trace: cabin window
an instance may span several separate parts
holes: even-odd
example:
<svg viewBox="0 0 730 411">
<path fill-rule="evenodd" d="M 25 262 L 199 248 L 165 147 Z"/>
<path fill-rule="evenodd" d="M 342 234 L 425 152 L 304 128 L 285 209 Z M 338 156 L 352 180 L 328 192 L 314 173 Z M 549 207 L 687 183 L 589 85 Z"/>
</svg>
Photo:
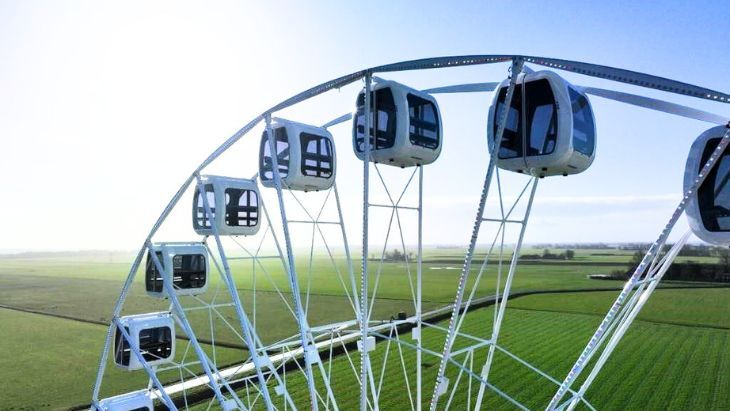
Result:
<svg viewBox="0 0 730 411">
<path fill-rule="evenodd" d="M 586 97 L 570 87 L 568 87 L 571 102 L 573 119 L 573 146 L 575 150 L 587 156 L 593 155 L 595 144 L 595 124 L 590 106 Z"/>
<path fill-rule="evenodd" d="M 698 203 L 704 227 L 709 231 L 714 232 L 730 232 L 730 150 L 726 148 L 725 152 L 721 156 L 697 192 Z M 706 163 L 720 141 L 720 138 L 712 138 L 706 143 L 704 152 L 697 172 L 699 173 Z"/>
<path fill-rule="evenodd" d="M 198 187 L 196 187 L 194 198 L 193 214 L 194 213 L 193 221 L 195 229 L 211 229 L 211 222 L 207 215 L 203 198 Z M 212 184 L 206 184 L 204 187 L 206 194 L 213 220 L 215 217 L 215 201 L 214 188 Z"/>
<path fill-rule="evenodd" d="M 522 97 L 522 87 L 517 85 L 514 90 L 501 143 L 498 155 L 500 159 L 508 159 L 522 157 L 523 153 L 522 142 L 522 123 L 521 119 Z M 501 116 L 508 88 L 504 87 L 498 92 L 500 93 L 494 113 L 495 119 L 493 133 L 495 139 L 497 138 L 498 128 L 498 123 Z"/>
<path fill-rule="evenodd" d="M 258 198 L 257 193 L 253 190 L 234 188 L 226 188 L 224 193 L 226 205 L 225 224 L 231 227 L 253 227 L 257 225 L 259 217 L 258 212 Z"/>
<path fill-rule="evenodd" d="M 139 332 L 139 337 L 138 346 L 144 360 L 149 362 L 169 358 L 172 352 L 172 335 L 170 327 L 159 327 L 144 329 Z M 115 362 L 122 366 L 129 366 L 132 353 L 130 346 L 121 331 L 117 327 L 115 342 Z M 124 329 L 129 334 L 129 328 L 125 326 Z M 133 339 L 134 336 L 130 335 Z"/>
<path fill-rule="evenodd" d="M 428 100 L 409 93 L 407 96 L 409 111 L 409 136 L 411 144 L 432 149 L 436 149 L 439 144 L 439 121 L 435 104 Z"/>
<path fill-rule="evenodd" d="M 300 133 L 302 159 L 301 164 L 301 171 L 303 175 L 308 176 L 322 178 L 328 178 L 332 176 L 333 170 L 333 153 L 331 141 L 327 137 L 306 133 Z"/>
<path fill-rule="evenodd" d="M 288 137 L 285 127 L 277 127 L 274 132 L 277 157 L 278 171 L 282 179 L 288 177 L 290 154 Z M 260 176 L 262 180 L 273 180 L 273 167 L 270 147 L 268 139 L 268 133 L 264 131 L 261 142 L 260 169 Z"/>
<path fill-rule="evenodd" d="M 173 287 L 177 289 L 192 289 L 203 288 L 206 283 L 206 276 L 207 274 L 205 256 L 201 254 L 181 254 L 173 256 L 173 271 L 172 275 L 173 281 Z M 163 281 L 163 277 L 159 272 L 154 262 L 148 252 L 146 271 L 145 285 L 148 292 L 160 293 L 164 290 Z M 164 268 L 164 262 L 161 251 L 156 253 L 158 259 Z"/>
<path fill-rule="evenodd" d="M 547 79 L 526 82 L 524 86 L 525 97 L 525 112 L 526 124 L 530 125 L 527 131 L 527 156 L 534 156 L 551 154 L 555 148 L 557 140 L 557 112 L 554 95 L 550 83 Z"/>
<path fill-rule="evenodd" d="M 137 346 L 142 357 L 146 362 L 150 362 L 167 359 L 171 356 L 173 349 L 172 329 L 168 326 L 161 326 L 159 327 L 152 327 L 140 330 L 137 336 Z M 129 343 L 124 337 L 118 326 L 115 335 L 114 354 L 115 362 L 121 366 L 128 367 L 133 354 Z M 125 325 L 124 329 L 131 338 L 135 338 L 135 334 L 130 334 L 130 327 Z"/>
<path fill-rule="evenodd" d="M 170 327 L 162 326 L 164 327 L 158 327 L 143 329 L 139 331 L 139 349 L 145 361 L 154 361 L 169 358 L 172 352 L 172 335 Z"/>
<path fill-rule="evenodd" d="M 376 129 L 376 136 L 375 147 L 372 147 L 372 141 L 373 129 L 370 130 L 370 138 L 371 150 L 385 149 L 393 147 L 395 143 L 396 133 L 396 117 L 397 111 L 392 92 L 390 88 L 382 88 L 371 93 L 371 102 L 373 109 L 371 109 L 371 126 Z M 359 93 L 357 101 L 357 112 L 355 118 L 355 134 L 356 148 L 358 152 L 364 152 L 365 149 L 364 144 L 365 124 L 364 111 L 364 93 Z"/>
<path fill-rule="evenodd" d="M 115 363 L 124 366 L 129 366 L 130 361 L 131 351 L 130 347 L 121 330 L 117 327 L 115 335 Z M 124 329 L 129 336 L 129 328 L 125 326 Z"/>
<path fill-rule="evenodd" d="M 151 256 L 148 252 L 147 259 L 145 281 L 146 289 L 148 292 L 152 292 L 159 293 L 163 291 L 163 278 L 160 272 L 158 271 L 153 259 L 152 260 Z M 158 260 L 164 269 L 164 263 L 162 253 L 158 251 L 156 254 Z"/>
<path fill-rule="evenodd" d="M 206 263 L 205 256 L 201 254 L 183 254 L 173 256 L 173 287 L 181 289 L 194 289 L 204 287 L 206 282 Z"/>
</svg>

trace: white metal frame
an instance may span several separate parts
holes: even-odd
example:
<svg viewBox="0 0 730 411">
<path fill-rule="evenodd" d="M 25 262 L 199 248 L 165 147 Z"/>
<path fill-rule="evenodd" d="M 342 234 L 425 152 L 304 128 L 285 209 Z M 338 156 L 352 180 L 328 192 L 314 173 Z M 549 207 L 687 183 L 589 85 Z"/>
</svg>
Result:
<svg viewBox="0 0 730 411">
<path fill-rule="evenodd" d="M 537 187 L 537 179 L 530 179 L 513 205 L 505 208 L 494 149 L 486 176 L 472 236 L 454 304 L 446 309 L 453 311 L 448 329 L 424 321 L 431 313 L 422 313 L 421 280 L 422 251 L 423 169 L 418 167 L 419 182 L 418 207 L 401 206 L 392 196 L 390 205 L 372 204 L 369 199 L 371 161 L 363 161 L 363 255 L 359 291 L 353 267 L 336 184 L 332 189 L 337 204 L 338 218 L 345 247 L 350 284 L 341 277 L 343 288 L 353 306 L 353 320 L 311 328 L 306 318 L 307 302 L 302 303 L 289 227 L 302 221 L 287 220 L 285 193 L 290 191 L 278 174 L 276 155 L 272 155 L 275 185 L 284 236 L 283 251 L 261 197 L 260 204 L 277 245 L 278 255 L 287 274 L 299 331 L 297 337 L 271 345 L 264 345 L 256 332 L 256 303 L 251 321 L 240 300 L 219 231 L 213 230 L 219 261 L 209 249 L 210 260 L 217 268 L 236 312 L 241 339 L 252 357 L 240 366 L 219 371 L 215 358 L 206 355 L 185 314 L 193 308 L 185 308 L 169 283 L 165 282 L 173 316 L 191 342 L 197 363 L 204 369 L 204 375 L 170 386 L 163 386 L 156 374 L 163 369 L 148 365 L 132 343 L 132 350 L 150 379 L 149 394 L 173 409 L 177 409 L 169 393 L 178 393 L 203 385 L 210 387 L 218 404 L 224 409 L 250 409 L 260 400 L 267 409 L 277 409 L 269 389 L 283 396 L 283 407 L 294 409 L 295 405 L 287 391 L 285 363 L 300 365 L 296 359 L 303 359 L 312 409 L 337 409 L 338 404 L 329 382 L 329 372 L 320 355 L 328 351 L 331 364 L 333 346 L 341 345 L 355 372 L 346 344 L 361 340 L 359 376 L 361 410 L 377 409 L 382 376 L 377 385 L 369 355 L 373 337 L 385 340 L 386 351 L 394 344 L 401 353 L 402 348 L 415 350 L 417 357 L 416 401 L 411 403 L 412 409 L 419 409 L 423 400 L 421 366 L 423 353 L 440 359 L 438 377 L 430 407 L 434 410 L 447 393 L 446 408 L 452 402 L 459 384 L 468 382 L 469 395 L 473 393 L 472 381 L 479 385 L 476 401 L 470 407 L 479 408 L 486 390 L 491 390 L 519 408 L 526 408 L 488 379 L 494 352 L 502 352 L 557 385 L 558 389 L 547 409 L 571 409 L 580 402 L 593 409 L 584 396 L 591 383 L 661 279 L 687 237 L 662 256 L 660 252 L 677 220 L 685 210 L 690 195 L 699 187 L 718 156 L 713 156 L 696 178 L 663 231 L 629 281 L 571 371 L 561 383 L 498 345 L 499 331 L 509 297 L 511 283 L 516 273 L 517 259 Z M 730 95 L 712 90 L 642 73 L 573 61 L 518 55 L 477 55 L 430 58 L 396 63 L 362 70 L 318 85 L 278 104 L 255 118 L 227 140 L 193 171 L 170 201 L 151 229 L 133 263 L 113 311 L 102 354 L 92 396 L 93 407 L 103 409 L 99 396 L 115 328 L 139 267 L 161 225 L 189 188 L 201 184 L 201 172 L 227 150 L 261 123 L 266 126 L 272 148 L 271 118 L 273 114 L 305 100 L 363 79 L 365 84 L 366 111 L 370 110 L 370 92 L 374 73 L 380 73 L 511 62 L 512 72 L 506 107 L 511 99 L 516 77 L 526 63 L 722 103 L 730 103 Z M 413 317 L 387 324 L 370 324 L 370 316 L 377 293 L 377 286 L 369 293 L 370 268 L 368 263 L 369 235 L 369 207 L 389 206 L 398 220 L 400 210 L 412 209 L 418 212 L 418 254 Z M 464 312 L 475 302 L 483 299 L 474 288 L 467 294 L 466 284 L 481 227 L 484 223 L 498 223 L 490 251 L 498 250 L 498 287 L 493 299 L 496 304 L 494 326 L 490 336 L 471 336 L 460 332 Z M 583 87 L 582 92 L 636 106 L 721 125 L 730 125 L 729 118 L 672 103 L 617 91 Z M 422 326 L 446 332 L 444 350 L 441 354 L 425 349 L 421 344 Z M 519 241 L 510 258 L 509 268 L 502 284 L 505 229 L 516 224 L 519 228 Z M 498 82 L 439 87 L 427 90 L 431 94 L 493 91 Z M 495 217 L 485 217 L 485 206 L 494 180 L 501 212 Z M 575 391 L 572 386 L 591 358 L 599 353 L 599 357 L 582 386 Z M 416 343 L 408 343 L 397 334 L 400 324 L 412 324 Z M 486 364 L 475 364 L 473 352 L 479 347 L 490 349 Z M 450 393 L 445 374 L 447 367 L 457 367 L 458 374 Z M 456 338 L 466 338 L 473 342 L 468 348 L 452 351 Z M 350 113 L 324 124 L 326 129 L 351 119 Z M 715 153 L 721 153 L 730 141 L 730 131 L 726 131 Z M 326 393 L 318 393 L 314 370 L 320 372 Z M 308 213 L 315 230 L 327 223 Z M 525 207 L 522 217 L 512 217 L 520 200 Z M 502 140 L 506 111 L 502 116 L 496 141 Z M 254 265 L 264 257 L 257 251 L 248 255 Z M 246 395 L 233 388 L 233 382 L 245 383 Z M 217 313 L 216 304 L 197 301 L 205 308 Z M 211 218 L 207 197 L 203 195 L 206 211 Z M 370 146 L 366 145 L 365 158 L 371 159 Z M 366 112 L 366 130 L 370 129 L 370 115 Z M 162 272 L 159 260 L 151 253 L 157 268 Z M 481 276 L 488 262 L 487 257 L 479 272 Z M 177 364 L 182 376 L 186 364 Z M 122 328 L 123 337 L 130 341 L 130 335 Z M 270 355 L 276 349 L 280 354 Z"/>
</svg>

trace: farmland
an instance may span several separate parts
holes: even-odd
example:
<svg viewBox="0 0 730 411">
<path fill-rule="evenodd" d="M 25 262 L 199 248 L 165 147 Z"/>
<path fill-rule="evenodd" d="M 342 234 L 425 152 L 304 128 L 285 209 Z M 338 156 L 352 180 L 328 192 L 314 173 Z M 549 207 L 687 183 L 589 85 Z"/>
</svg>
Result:
<svg viewBox="0 0 730 411">
<path fill-rule="evenodd" d="M 0 410 L 31 409 L 57 409 L 88 402 L 90 385 L 96 377 L 96 368 L 106 329 L 97 325 L 10 310 L 0 309 L 0 322 L 4 331 L 0 343 L 0 367 L 4 380 L 0 393 Z M 105 391 L 109 393 L 130 391 L 146 385 L 147 379 L 143 373 L 127 372 L 111 368 L 107 374 Z M 233 364 L 243 354 L 232 349 L 217 347 L 216 354 L 220 364 Z M 178 340 L 176 357 L 178 361 L 184 357 L 188 341 Z M 160 381 L 172 381 L 177 377 L 177 371 L 159 373 Z M 205 344 L 204 349 L 212 356 L 212 348 Z M 196 367 L 191 367 L 191 371 L 197 373 L 202 371 Z"/>
<path fill-rule="evenodd" d="M 18 355 L 0 357 L 3 379 L 11 382 L 0 387 L 1 409 L 56 409 L 88 402 L 109 317 L 132 258 L 127 255 L 48 256 L 5 257 L 0 259 L 0 305 L 64 317 L 60 318 L 0 308 L 0 329 L 14 331 L 0 340 L 0 352 L 18 352 L 17 347 L 27 347 Z M 587 396 L 600 409 L 621 409 L 640 398 L 648 409 L 730 408 L 730 349 L 730 289 L 660 289 L 650 301 Z M 615 291 L 536 295 L 518 298 L 511 302 L 504 322 L 501 345 L 559 379 L 563 377 L 616 295 Z M 571 261 L 540 261 L 519 266 L 513 290 L 617 289 L 619 282 L 589 280 L 585 276 L 625 267 L 632 253 L 615 250 L 578 250 Z M 256 297 L 256 321 L 263 340 L 272 341 L 291 335 L 294 325 L 276 289 L 286 297 L 288 288 L 284 274 L 274 261 L 266 261 L 254 280 L 250 266 L 238 260 L 231 265 L 241 298 L 251 317 Z M 352 319 L 352 309 L 327 258 L 314 258 L 311 271 L 303 261 L 299 270 L 301 286 L 311 288 L 309 315 L 313 324 Z M 428 249 L 424 259 L 424 311 L 452 302 L 464 250 Z M 494 383 L 529 407 L 541 407 L 555 389 L 503 355 L 495 358 Z M 386 319 L 400 311 L 413 312 L 404 263 L 388 262 L 382 266 L 373 318 Z M 335 386 L 341 409 L 350 409 L 357 399 L 355 374 L 345 358 L 338 358 L 332 363 Z M 392 361 L 384 382 L 381 401 L 385 408 L 409 408 L 399 363 Z M 109 367 L 102 394 L 119 393 L 147 385 L 141 372 L 127 373 Z M 124 310 L 126 314 L 168 309 L 167 302 L 146 297 L 140 278 L 136 279 Z M 486 336 L 482 320 L 490 317 L 491 307 L 468 314 L 464 330 Z M 430 397 L 437 361 L 426 356 L 424 372 L 424 399 Z M 237 348 L 217 348 L 217 364 L 231 364 L 245 354 Z M 425 347 L 440 352 L 444 333 L 431 329 L 424 331 Z M 299 376 L 293 374 L 288 384 L 298 404 L 306 408 L 307 393 L 303 383 L 300 390 L 293 389 Z M 480 296 L 493 292 L 494 269 L 488 269 L 478 288 Z M 216 276 L 204 300 L 227 301 Z M 461 409 L 467 404 L 466 383 L 455 392 L 452 409 Z M 205 329 L 208 317 L 191 315 L 193 328 Z M 495 395 L 486 396 L 486 406 L 509 408 Z M 236 342 L 233 334 L 216 334 L 216 341 Z M 178 340 L 178 354 L 183 355 L 188 341 Z M 335 264 L 346 273 L 345 261 L 338 255 Z M 713 284 L 667 283 L 674 286 L 709 286 Z M 385 345 L 380 343 L 374 355 L 385 355 Z M 484 351 L 475 353 L 474 362 L 484 361 Z M 42 393 L 30 389 L 29 384 L 46 387 Z M 407 362 L 416 361 L 407 350 L 403 351 Z M 233 313 L 222 309 L 224 317 L 233 320 Z M 175 375 L 160 376 L 165 382 L 175 379 Z M 189 298 L 184 302 L 190 306 L 196 302 Z M 17 378 L 18 370 L 22 370 L 23 378 Z M 524 253 L 543 252 L 529 249 Z"/>
<path fill-rule="evenodd" d="M 671 314 L 664 316 L 665 320 L 657 320 L 657 314 L 678 305 L 701 301 L 712 309 L 730 310 L 730 289 L 712 290 L 660 290 L 633 326 L 604 370 L 587 394 L 588 400 L 599 409 L 628 409 L 630 404 L 641 404 L 641 409 L 726 409 L 730 403 L 730 323 L 726 315 L 705 317 L 701 308 L 693 310 L 682 319 L 687 325 L 678 325 Z M 500 345 L 554 377 L 563 378 L 602 318 L 593 313 L 556 312 L 554 303 L 557 299 L 574 300 L 573 295 L 555 294 L 522 297 L 515 299 L 505 318 Z M 547 403 L 557 387 L 503 354 L 497 354 L 491 379 L 498 388 L 511 395 L 528 407 L 539 409 Z M 358 392 L 351 387 L 358 385 L 358 376 L 345 357 L 334 360 L 332 375 L 333 389 L 342 409 L 352 409 L 358 407 Z M 410 409 L 409 396 L 403 391 L 404 381 L 400 362 L 394 358 L 388 363 L 380 398 L 382 409 Z M 470 313 L 464 325 L 465 332 L 485 336 L 483 321 L 492 315 L 492 307 Z M 608 302 L 616 293 L 599 292 L 576 295 L 590 297 L 586 303 L 579 301 L 568 309 L 574 311 L 598 312 L 593 302 Z M 430 398 L 438 362 L 433 356 L 424 359 L 424 382 L 425 402 Z M 307 408 L 308 394 L 302 375 L 295 375 L 287 385 L 300 388 L 291 392 L 300 407 Z M 469 403 L 469 383 L 463 382 L 452 396 L 451 409 L 465 409 Z M 443 342 L 443 332 L 427 328 L 424 333 L 424 347 L 438 352 Z M 514 409 L 512 405 L 495 394 L 486 394 L 484 406 L 488 409 Z M 395 347 L 386 348 L 386 343 L 380 343 L 373 356 L 373 364 L 382 364 L 384 355 L 396 356 Z M 404 349 L 405 363 L 413 369 L 415 354 Z M 478 350 L 474 357 L 474 363 L 484 362 L 487 350 Z M 452 367 L 446 375 L 454 382 L 459 375 Z M 415 372 L 410 372 L 409 381 L 414 382 Z M 472 402 L 477 384 L 472 384 Z M 201 404 L 199 409 L 204 409 L 208 404 Z"/>
</svg>

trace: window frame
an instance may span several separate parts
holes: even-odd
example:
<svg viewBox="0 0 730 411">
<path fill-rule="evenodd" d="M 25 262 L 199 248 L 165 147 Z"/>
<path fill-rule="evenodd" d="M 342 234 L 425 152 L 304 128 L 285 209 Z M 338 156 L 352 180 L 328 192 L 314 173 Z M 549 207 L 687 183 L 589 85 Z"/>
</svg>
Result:
<svg viewBox="0 0 730 411">
<path fill-rule="evenodd" d="M 202 200 L 202 197 L 199 186 L 196 186 L 193 199 L 193 226 L 195 230 L 212 230 L 212 224 L 215 224 L 216 214 L 216 205 L 214 185 L 210 183 L 204 185 L 205 194 L 213 194 L 208 196 L 208 202 L 211 212 L 212 221 L 208 220 L 208 215 L 205 209 L 205 204 Z"/>
<path fill-rule="evenodd" d="M 438 149 L 441 141 L 440 130 L 440 119 L 437 104 L 430 100 L 409 92 L 406 96 L 406 100 L 408 108 L 408 134 L 410 143 L 413 145 L 434 150 Z M 433 111 L 434 123 L 419 117 L 424 117 L 424 112 L 423 107 L 430 106 Z M 426 137 L 422 132 L 418 134 L 417 130 L 424 130 L 434 132 L 435 138 Z M 415 118 L 410 111 L 415 108 L 422 108 L 416 114 Z M 411 131 L 412 127 L 415 131 Z"/>
<path fill-rule="evenodd" d="M 572 130 L 572 141 L 573 150 L 589 157 L 595 153 L 596 141 L 595 121 L 592 108 L 587 97 L 568 84 L 568 92 L 571 108 Z M 579 129 L 587 138 L 585 143 L 575 144 L 579 141 L 576 137 Z M 584 113 L 585 119 L 579 122 L 577 116 L 580 111 Z M 585 104 L 580 108 L 575 106 L 584 102 Z M 578 125 L 584 127 L 584 129 L 578 128 Z M 582 149 L 584 144 L 588 148 Z"/>
<path fill-rule="evenodd" d="M 522 130 L 524 125 L 522 96 L 524 91 L 521 83 L 515 86 L 507 117 L 507 123 L 505 126 L 503 135 L 498 148 L 496 146 L 496 141 L 499 127 L 498 123 L 508 90 L 509 86 L 501 87 L 498 93 L 494 111 L 493 132 L 493 145 L 498 151 L 498 160 L 508 160 L 524 158 L 524 139 Z M 510 122 L 513 118 L 517 120 L 515 129 L 509 128 Z M 514 152 L 514 155 L 509 155 L 503 154 L 503 150 L 509 150 Z M 509 143 L 515 148 L 505 147 L 505 143 Z"/>
<path fill-rule="evenodd" d="M 274 128 L 274 138 L 277 154 L 277 163 L 279 174 L 281 179 L 286 179 L 290 172 L 291 154 L 291 145 L 288 136 L 286 126 L 282 125 Z M 274 176 L 272 155 L 270 149 L 267 130 L 263 131 L 261 139 L 259 161 L 259 176 L 262 181 L 274 181 Z M 269 164 L 267 164 L 266 157 L 266 150 L 269 149 Z M 279 143 L 285 143 L 285 147 L 279 151 Z M 267 173 L 271 173 L 271 178 L 266 175 Z"/>
<path fill-rule="evenodd" d="M 145 362 L 149 363 L 171 359 L 174 352 L 174 330 L 168 325 L 161 325 L 142 328 L 137 328 L 129 324 L 122 324 L 127 334 L 131 339 L 136 339 L 137 347 Z M 123 335 L 118 324 L 115 328 L 114 351 L 114 362 L 119 366 L 127 368 L 131 366 L 133 359 L 138 362 L 141 367 L 142 363 L 132 351 L 130 343 Z M 157 339 L 162 341 L 155 344 L 144 344 L 141 340 L 143 332 L 151 330 L 159 330 L 161 329 L 166 330 L 161 337 L 157 335 Z M 161 346 L 167 354 L 166 356 L 159 356 L 150 352 L 150 348 L 154 348 L 155 345 Z"/>
<path fill-rule="evenodd" d="M 119 328 L 119 324 L 115 329 L 114 358 L 115 364 L 125 367 L 129 367 L 131 362 L 132 352 L 131 347 L 128 342 Z M 131 337 L 130 330 L 128 326 L 124 325 L 123 327 L 125 330 L 127 335 Z"/>
<path fill-rule="evenodd" d="M 528 81 L 522 81 L 522 115 L 523 125 L 522 129 L 523 137 L 523 152 L 525 157 L 536 157 L 549 155 L 553 154 L 557 146 L 560 131 L 558 121 L 558 107 L 557 100 L 553 83 L 547 78 L 543 77 Z M 542 107 L 551 107 L 552 111 L 549 125 L 545 132 L 542 142 L 543 150 L 552 141 L 552 146 L 548 151 L 533 153 L 532 140 L 532 134 L 536 111 Z M 528 92 L 528 87 L 535 87 L 540 86 L 536 83 L 545 83 L 550 93 L 551 100 L 551 104 L 545 104 L 535 105 L 534 100 L 530 98 L 531 93 Z M 531 100 L 533 105 L 527 107 Z M 551 124 L 554 131 L 550 133 Z M 528 118 L 532 113 L 532 119 Z M 536 92 L 533 89 L 532 93 Z"/>
<path fill-rule="evenodd" d="M 393 91 L 389 85 L 375 90 L 370 90 L 371 96 L 371 128 L 369 136 L 369 140 L 371 144 L 371 151 L 387 149 L 394 147 L 397 137 L 398 110 Z M 365 138 L 364 121 L 364 90 L 358 94 L 356 105 L 356 112 L 353 118 L 353 138 L 355 149 L 358 154 L 364 153 L 364 142 Z M 380 113 L 387 115 L 385 129 L 380 130 L 381 120 Z M 381 94 L 380 99 L 386 102 L 382 105 L 378 105 L 378 95 Z M 373 130 L 376 130 L 375 134 L 375 138 L 373 138 Z M 375 140 L 375 146 L 372 145 L 372 140 Z M 387 98 L 382 98 L 387 94 Z"/>
<path fill-rule="evenodd" d="M 179 290 L 200 289 L 206 286 L 208 273 L 206 255 L 198 253 L 180 253 L 172 256 L 172 271 L 171 275 L 173 288 Z M 158 272 L 157 268 L 151 256 L 152 251 L 148 251 L 145 274 L 145 288 L 147 292 L 154 293 L 164 293 L 164 276 Z M 183 265 L 186 259 L 195 259 L 200 267 L 196 269 L 188 267 L 183 270 L 184 266 L 178 269 L 175 265 L 177 258 L 183 260 Z M 154 251 L 164 271 L 166 269 L 162 251 Z M 193 265 L 189 260 L 189 265 Z"/>
<path fill-rule="evenodd" d="M 226 187 L 224 190 L 225 214 L 224 223 L 226 227 L 235 228 L 251 228 L 255 227 L 259 224 L 260 216 L 259 195 L 256 190 L 248 188 L 230 187 Z M 245 194 L 247 205 L 234 204 L 239 202 Z M 230 200 L 234 197 L 230 191 L 236 191 L 238 195 L 235 202 Z M 241 220 L 245 220 L 246 224 L 240 224 Z M 244 216 L 240 215 L 244 212 Z M 251 205 L 252 202 L 256 204 Z"/>
<path fill-rule="evenodd" d="M 307 177 L 329 179 L 334 175 L 334 148 L 331 139 L 326 136 L 311 133 L 304 131 L 299 134 L 301 152 L 300 159 L 301 159 L 300 170 L 303 176 Z M 310 142 L 316 142 L 316 152 L 312 153 L 307 149 Z M 317 164 L 313 166 L 307 164 L 307 160 L 313 161 Z M 321 154 L 324 148 L 329 154 Z M 328 163 L 330 166 L 323 166 L 322 163 Z M 314 175 L 308 173 L 313 171 Z"/>
<path fill-rule="evenodd" d="M 173 346 L 174 342 L 172 336 L 173 334 L 171 328 L 163 325 L 163 326 L 144 328 L 140 329 L 137 335 L 138 348 L 144 360 L 148 362 L 166 360 L 170 358 L 173 352 Z M 149 337 L 153 340 L 165 340 L 163 341 L 143 344 L 143 333 L 148 332 L 157 331 L 159 330 L 165 330 L 160 334 L 155 334 Z M 150 348 L 155 349 L 161 346 L 167 354 L 166 356 L 159 356 L 150 352 Z"/>
<path fill-rule="evenodd" d="M 716 200 L 719 196 L 715 195 L 717 187 L 718 172 L 723 165 L 723 161 L 730 161 L 730 147 L 728 147 L 716 161 L 716 164 L 708 174 L 702 185 L 698 188 L 696 193 L 697 205 L 703 229 L 713 233 L 726 233 L 730 232 L 730 222 L 728 222 L 728 229 L 722 229 L 719 218 L 730 218 L 730 209 L 717 205 Z M 699 174 L 721 140 L 721 137 L 714 137 L 706 140 L 702 153 L 701 160 L 698 165 L 697 172 Z M 723 177 L 724 183 L 720 192 L 730 189 L 730 171 Z M 712 215 L 706 215 L 707 211 L 716 214 L 722 213 L 727 215 L 722 216 Z M 712 206 L 713 210 L 708 210 L 708 205 Z"/>
</svg>

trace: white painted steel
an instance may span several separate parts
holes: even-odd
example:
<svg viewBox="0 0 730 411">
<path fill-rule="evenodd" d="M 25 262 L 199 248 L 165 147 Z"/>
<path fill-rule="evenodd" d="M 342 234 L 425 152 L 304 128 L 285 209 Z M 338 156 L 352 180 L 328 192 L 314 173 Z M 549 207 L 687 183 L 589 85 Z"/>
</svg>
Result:
<svg viewBox="0 0 730 411">
<path fill-rule="evenodd" d="M 150 390 L 141 390 L 134 392 L 125 394 L 105 399 L 99 402 L 98 411 L 125 411 L 143 409 L 150 411 L 154 411 L 152 398 Z"/>
<path fill-rule="evenodd" d="M 462 305 L 465 290 L 470 272 L 473 255 L 476 248 L 478 238 L 487 198 L 496 164 L 498 150 L 492 150 L 491 156 L 478 208 L 476 220 L 459 281 L 453 310 L 449 324 L 449 329 L 446 336 L 441 360 L 430 405 L 430 410 L 435 411 L 441 394 L 440 389 L 444 381 L 444 375 L 447 364 L 455 339 L 455 335 L 459 313 L 459 309 Z M 518 58 L 512 62 L 511 70 L 512 74 L 506 95 L 504 109 L 500 116 L 496 137 L 497 147 L 501 143 L 507 119 L 508 112 L 507 108 L 512 100 L 517 81 L 517 76 L 521 73 L 524 62 Z"/>
<path fill-rule="evenodd" d="M 224 270 L 221 273 L 232 300 L 244 336 L 244 340 L 249 350 L 254 366 L 265 402 L 265 405 L 268 410 L 273 410 L 273 404 L 268 391 L 262 369 L 263 367 L 262 360 L 256 346 L 255 335 L 253 331 L 250 327 L 250 322 L 243 308 L 237 291 L 220 237 L 217 226 L 213 225 L 213 233 Z M 213 214 L 207 196 L 202 196 L 204 208 L 209 220 L 213 218 Z M 202 178 L 199 174 L 196 174 L 197 186 L 199 191 L 204 192 L 204 186 Z M 208 371 L 206 372 L 211 383 L 215 381 Z M 236 398 L 235 392 L 231 394 Z"/>
<path fill-rule="evenodd" d="M 277 193 L 278 200 L 284 234 L 287 262 L 286 267 L 290 286 L 294 302 L 300 337 L 301 345 L 306 352 L 310 345 L 309 338 L 309 328 L 303 306 L 302 306 L 299 287 L 290 235 L 289 234 L 285 207 L 284 203 L 282 181 L 279 171 L 276 146 L 272 124 L 270 115 L 266 115 L 265 119 L 266 125 L 266 131 L 272 159 L 273 179 Z M 312 410 L 317 410 L 319 405 L 313 371 L 309 356 L 305 362 L 307 382 L 310 395 L 310 403 Z"/>
<path fill-rule="evenodd" d="M 371 158 L 370 130 L 371 128 L 371 99 L 372 81 L 371 74 L 368 73 L 365 77 L 364 94 L 364 123 L 365 137 L 368 141 L 364 144 L 363 167 L 363 202 L 362 245 L 362 261 L 360 289 L 360 308 L 359 312 L 360 340 L 364 342 L 368 337 L 368 289 L 369 285 L 368 264 L 368 232 L 369 228 L 368 221 L 369 212 L 368 208 L 369 200 L 369 174 Z M 360 411 L 367 411 L 368 399 L 368 380 L 369 354 L 366 350 L 360 351 Z"/>
<path fill-rule="evenodd" d="M 210 381 L 210 385 L 220 405 L 225 403 L 226 399 L 222 392 L 218 381 L 212 377 L 213 373 L 217 371 L 216 366 L 209 358 L 202 348 L 193 330 L 188 321 L 187 317 L 183 308 L 179 301 L 178 297 L 175 293 L 171 283 L 163 281 L 163 285 L 176 315 L 173 317 L 183 330 L 193 346 L 199 362 Z M 150 256 L 159 272 L 163 272 L 162 264 L 155 253 L 149 253 Z M 234 396 L 233 391 L 225 382 L 222 382 Z M 170 358 L 174 358 L 174 350 L 173 348 Z M 148 243 L 148 249 L 151 249 L 151 243 Z M 174 331 L 173 333 L 173 341 L 175 341 Z M 209 208 L 205 209 L 210 214 Z"/>
<path fill-rule="evenodd" d="M 513 252 L 507 277 L 501 299 L 496 299 L 497 309 L 496 308 L 497 315 L 494 322 L 487 360 L 482 369 L 481 376 L 484 382 L 480 383 L 477 399 L 475 403 L 475 410 L 480 409 L 486 384 L 484 384 L 488 379 L 495 350 L 510 293 L 512 283 L 514 278 L 518 260 L 525 234 L 529 217 L 539 180 L 534 178 L 532 182 L 532 187 L 525 211 L 523 220 L 524 222 L 521 226 L 519 237 Z M 504 238 L 502 238 L 502 247 L 504 244 Z"/>
<path fill-rule="evenodd" d="M 722 125 L 726 125 L 730 123 L 730 117 L 718 115 L 678 104 L 628 93 L 592 87 L 581 87 L 584 93 L 636 106 L 666 113 L 695 120 Z"/>
<path fill-rule="evenodd" d="M 550 410 L 557 408 L 560 401 L 600 346 L 599 342 L 612 325 L 617 315 L 624 305 L 627 298 L 632 292 L 637 282 L 641 280 L 646 270 L 655 259 L 663 246 L 677 221 L 684 212 L 690 201 L 692 195 L 704 181 L 707 176 L 730 142 L 730 129 L 728 129 L 713 152 L 713 154 L 702 168 L 689 187 L 684 192 L 683 197 L 657 240 L 653 243 L 611 307 L 591 339 L 588 343 L 546 408 Z"/>
</svg>

